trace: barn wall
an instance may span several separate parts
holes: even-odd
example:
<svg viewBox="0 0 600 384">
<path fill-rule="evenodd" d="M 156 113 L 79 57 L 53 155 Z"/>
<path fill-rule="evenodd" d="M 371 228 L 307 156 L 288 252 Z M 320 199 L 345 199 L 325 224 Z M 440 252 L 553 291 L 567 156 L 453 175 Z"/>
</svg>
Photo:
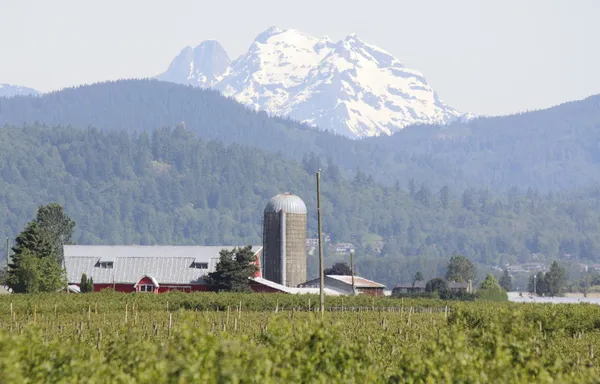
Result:
<svg viewBox="0 0 600 384">
<path fill-rule="evenodd" d="M 163 293 L 171 291 L 196 292 L 210 292 L 215 290 L 211 286 L 204 284 L 165 284 L 159 286 L 158 293 Z M 94 291 L 98 292 L 104 289 L 113 289 L 118 292 L 126 293 L 137 292 L 134 288 L 134 283 L 121 283 L 119 284 L 94 284 Z M 251 282 L 250 285 L 251 290 L 255 293 L 282 293 L 279 290 L 256 282 Z M 149 284 L 144 281 L 142 284 Z"/>
</svg>

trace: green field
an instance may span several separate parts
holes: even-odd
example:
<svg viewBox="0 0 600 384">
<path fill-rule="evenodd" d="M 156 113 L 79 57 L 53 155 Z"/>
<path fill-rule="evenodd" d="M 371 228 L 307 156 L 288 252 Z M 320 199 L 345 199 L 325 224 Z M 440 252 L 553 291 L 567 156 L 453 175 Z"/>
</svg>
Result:
<svg viewBox="0 0 600 384">
<path fill-rule="evenodd" d="M 371 383 L 513 383 L 541 382 L 554 383 L 599 383 L 600 373 L 596 352 L 600 353 L 600 305 L 558 305 L 472 302 L 468 303 L 364 297 L 327 298 L 327 311 L 323 317 L 314 311 L 318 297 L 293 295 L 197 294 L 120 294 L 104 292 L 78 295 L 54 294 L 0 296 L 0 383 Z"/>
</svg>

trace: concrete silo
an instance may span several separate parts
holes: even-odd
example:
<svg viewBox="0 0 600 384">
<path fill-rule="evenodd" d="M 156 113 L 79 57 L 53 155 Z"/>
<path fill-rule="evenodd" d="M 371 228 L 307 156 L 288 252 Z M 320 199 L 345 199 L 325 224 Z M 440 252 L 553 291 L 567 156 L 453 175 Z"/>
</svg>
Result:
<svg viewBox="0 0 600 384">
<path fill-rule="evenodd" d="M 263 262 L 261 263 L 263 271 L 262 277 L 266 279 L 292 288 L 306 281 L 306 236 L 307 214 L 306 206 L 302 199 L 292 193 L 287 192 L 275 196 L 269 201 L 264 211 L 263 234 Z"/>
</svg>

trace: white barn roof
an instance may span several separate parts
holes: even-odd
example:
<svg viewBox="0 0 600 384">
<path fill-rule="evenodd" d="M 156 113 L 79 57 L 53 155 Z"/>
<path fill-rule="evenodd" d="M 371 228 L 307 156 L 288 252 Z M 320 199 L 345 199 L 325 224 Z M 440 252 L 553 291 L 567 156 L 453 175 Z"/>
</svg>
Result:
<svg viewBox="0 0 600 384">
<path fill-rule="evenodd" d="M 354 280 L 355 288 L 372 288 L 385 289 L 386 286 L 371 280 L 355 275 Z M 342 282 L 347 285 L 351 286 L 352 282 L 352 276 L 348 275 L 325 275 L 325 285 L 327 285 L 327 280 L 331 279 Z M 318 287 L 320 279 L 318 278 L 306 282 L 299 285 L 301 287 Z"/>
<path fill-rule="evenodd" d="M 231 250 L 236 246 L 129 246 L 89 245 L 65 245 L 63 249 L 68 283 L 79 283 L 83 273 L 92 278 L 94 283 L 101 284 L 137 283 L 140 276 L 149 275 L 156 279 L 159 284 L 179 284 L 202 283 L 202 278 L 208 273 L 214 271 L 219 258 L 219 252 L 224 249 Z M 192 268 L 193 263 L 207 263 L 207 269 Z M 101 263 L 112 262 L 112 268 L 102 268 Z M 253 252 L 257 253 L 262 250 L 262 246 L 252 246 Z"/>
</svg>

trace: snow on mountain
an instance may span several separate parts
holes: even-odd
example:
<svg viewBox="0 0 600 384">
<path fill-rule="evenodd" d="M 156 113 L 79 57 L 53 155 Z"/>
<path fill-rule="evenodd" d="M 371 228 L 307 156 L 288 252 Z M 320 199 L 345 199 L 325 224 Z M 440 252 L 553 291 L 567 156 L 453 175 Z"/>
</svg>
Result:
<svg viewBox="0 0 600 384">
<path fill-rule="evenodd" d="M 431 124 L 444 124 L 459 118 L 469 117 L 443 103 L 421 73 L 404 67 L 402 63 L 384 50 L 366 43 L 353 33 L 337 43 L 325 38 L 316 38 L 293 29 L 284 30 L 272 26 L 255 38 L 247 53 L 230 63 L 224 50 L 216 41 L 205 42 L 196 48 L 187 47 L 174 59 L 166 72 L 157 77 L 162 80 L 213 88 L 249 107 L 275 115 L 284 116 L 352 137 L 362 137 L 389 134 L 406 126 L 420 123 Z"/>
<path fill-rule="evenodd" d="M 37 90 L 30 88 L 19 86 L 4 83 L 0 83 L 0 97 L 10 97 L 22 95 L 38 95 L 39 93 Z"/>
<path fill-rule="evenodd" d="M 195 48 L 189 46 L 183 49 L 174 59 L 165 73 L 156 77 L 160 80 L 186 84 L 208 88 L 213 86 L 219 82 L 228 68 L 231 62 L 226 52 L 219 42 L 212 40 L 208 40 L 203 42 Z"/>
</svg>

